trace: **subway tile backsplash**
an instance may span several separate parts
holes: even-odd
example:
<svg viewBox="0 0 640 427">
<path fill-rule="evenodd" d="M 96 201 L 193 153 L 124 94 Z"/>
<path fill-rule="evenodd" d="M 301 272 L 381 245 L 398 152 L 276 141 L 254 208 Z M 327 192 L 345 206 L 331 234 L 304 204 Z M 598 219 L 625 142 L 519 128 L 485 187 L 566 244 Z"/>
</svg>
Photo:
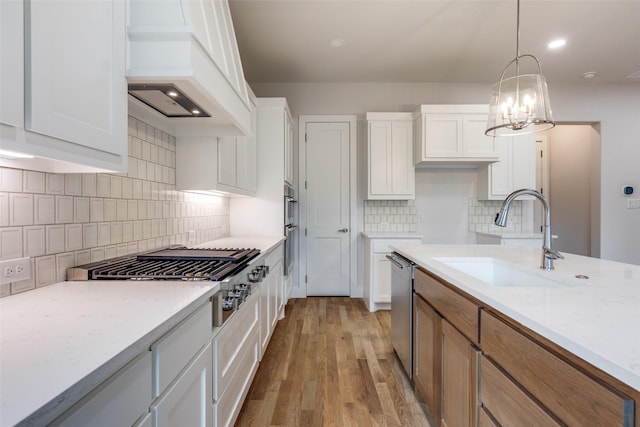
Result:
<svg viewBox="0 0 640 427">
<path fill-rule="evenodd" d="M 469 198 L 468 218 L 469 232 L 494 232 L 498 233 L 515 232 L 522 232 L 522 201 L 517 200 L 512 203 L 509 212 L 507 227 L 499 227 L 494 224 L 495 216 L 499 211 L 502 203 L 500 200 L 492 201 L 478 200 L 474 198 Z"/>
<path fill-rule="evenodd" d="M 0 168 L 0 260 L 27 257 L 32 257 L 32 279 L 20 282 L 0 284 L 0 297 L 22 292 L 65 280 L 66 268 L 174 244 L 201 243 L 229 235 L 229 198 L 185 192 L 175 190 L 175 137 L 129 116 L 129 166 L 127 174 L 59 174 L 7 168 Z M 195 242 L 188 242 L 189 231 L 195 231 Z"/>
<path fill-rule="evenodd" d="M 415 200 L 364 200 L 364 232 L 416 232 L 417 228 L 417 218 Z"/>
</svg>

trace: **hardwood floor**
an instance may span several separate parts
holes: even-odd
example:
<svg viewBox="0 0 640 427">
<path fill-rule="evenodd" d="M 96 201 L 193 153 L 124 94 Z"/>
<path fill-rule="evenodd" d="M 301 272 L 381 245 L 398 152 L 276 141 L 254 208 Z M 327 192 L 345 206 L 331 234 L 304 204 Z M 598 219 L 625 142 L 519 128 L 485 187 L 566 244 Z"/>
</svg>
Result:
<svg viewBox="0 0 640 427">
<path fill-rule="evenodd" d="M 235 426 L 430 426 L 393 352 L 390 337 L 390 311 L 368 312 L 361 299 L 316 297 L 290 300 L 286 307 L 286 317 L 278 323 Z"/>
</svg>

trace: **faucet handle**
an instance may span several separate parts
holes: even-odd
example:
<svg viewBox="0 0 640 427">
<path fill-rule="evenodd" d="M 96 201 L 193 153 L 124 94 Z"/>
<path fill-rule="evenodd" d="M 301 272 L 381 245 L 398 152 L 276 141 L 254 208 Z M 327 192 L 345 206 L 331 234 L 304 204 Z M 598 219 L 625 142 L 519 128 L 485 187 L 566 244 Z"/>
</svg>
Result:
<svg viewBox="0 0 640 427">
<path fill-rule="evenodd" d="M 544 247 L 543 249 L 545 258 L 554 260 L 555 259 L 564 259 L 565 257 L 558 251 L 551 248 Z"/>
</svg>

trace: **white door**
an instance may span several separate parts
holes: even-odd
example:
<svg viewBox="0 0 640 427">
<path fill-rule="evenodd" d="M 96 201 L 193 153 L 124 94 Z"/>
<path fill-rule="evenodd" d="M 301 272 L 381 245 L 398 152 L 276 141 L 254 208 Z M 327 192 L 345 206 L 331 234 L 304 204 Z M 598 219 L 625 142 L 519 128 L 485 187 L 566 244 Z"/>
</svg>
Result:
<svg viewBox="0 0 640 427">
<path fill-rule="evenodd" d="M 306 175 L 304 179 L 306 183 L 306 281 L 308 296 L 350 296 L 351 235 L 354 231 L 350 229 L 350 122 L 306 122 Z"/>
</svg>

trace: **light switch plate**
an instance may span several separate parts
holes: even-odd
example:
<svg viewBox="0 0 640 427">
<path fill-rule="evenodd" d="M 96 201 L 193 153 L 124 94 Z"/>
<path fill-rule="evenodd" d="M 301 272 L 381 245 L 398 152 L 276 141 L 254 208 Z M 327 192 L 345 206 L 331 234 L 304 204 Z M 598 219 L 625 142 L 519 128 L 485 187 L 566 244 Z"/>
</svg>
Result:
<svg viewBox="0 0 640 427">
<path fill-rule="evenodd" d="M 31 278 L 31 262 L 29 256 L 24 258 L 14 259 L 12 260 L 0 261 L 0 275 L 1 283 L 12 283 L 26 280 Z"/>
</svg>

